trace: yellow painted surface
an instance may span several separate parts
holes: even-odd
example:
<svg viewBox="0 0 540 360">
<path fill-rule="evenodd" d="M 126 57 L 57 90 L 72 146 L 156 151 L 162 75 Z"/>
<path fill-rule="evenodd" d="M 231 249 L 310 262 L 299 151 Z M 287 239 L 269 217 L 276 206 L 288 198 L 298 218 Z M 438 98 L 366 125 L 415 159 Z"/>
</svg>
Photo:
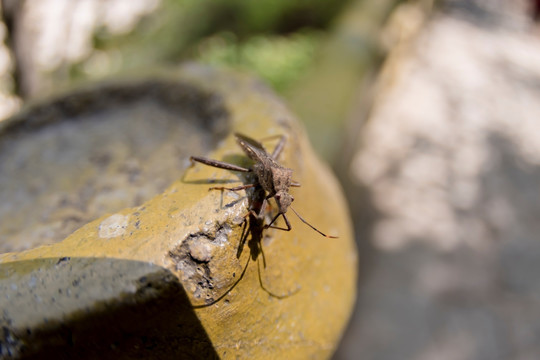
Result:
<svg viewBox="0 0 540 360">
<path fill-rule="evenodd" d="M 355 299 L 357 260 L 350 219 L 341 190 L 336 180 L 314 154 L 299 123 L 274 96 L 250 78 L 191 67 L 184 68 L 174 76 L 221 95 L 232 119 L 230 134 L 211 154 L 197 154 L 220 160 L 229 157 L 241 159 L 245 156 L 234 141 L 233 132 L 240 132 L 257 139 L 283 134 L 287 135 L 287 144 L 280 158 L 282 164 L 294 170 L 294 179 L 303 186 L 290 189 L 295 198 L 294 207 L 304 218 L 322 231 L 340 237 L 336 240 L 323 237 L 302 223 L 291 210 L 287 213 L 293 228 L 290 232 L 266 229 L 262 240 L 266 264 L 264 269 L 261 254 L 256 262 L 250 260 L 244 278 L 222 299 L 213 305 L 194 309 L 218 354 L 223 359 L 242 358 L 256 359 L 279 358 L 297 359 L 314 358 L 329 358 L 348 320 Z M 209 186 L 232 186 L 242 184 L 237 173 L 196 164 L 163 192 L 139 206 L 107 214 L 83 226 L 59 243 L 0 255 L 0 266 L 10 266 L 20 274 L 31 270 L 33 259 L 68 257 L 102 257 L 149 262 L 168 269 L 180 279 L 193 305 L 203 305 L 206 296 L 215 299 L 226 293 L 238 278 L 250 255 L 247 242 L 239 259 L 237 253 L 242 231 L 241 217 L 247 213 L 246 192 L 208 191 Z M 193 245 L 190 249 L 192 256 L 209 259 L 207 265 L 213 280 L 213 288 L 201 291 L 186 272 L 185 264 L 180 266 L 177 254 L 188 239 L 193 239 L 194 234 L 207 239 L 204 245 Z M 258 266 L 263 286 L 274 294 L 284 294 L 300 289 L 290 296 L 280 299 L 269 295 L 260 284 Z M 231 184 L 210 184 L 209 180 L 216 182 L 234 180 Z M 221 235 L 219 245 L 211 239 Z M 270 151 L 276 141 L 268 141 Z"/>
</svg>

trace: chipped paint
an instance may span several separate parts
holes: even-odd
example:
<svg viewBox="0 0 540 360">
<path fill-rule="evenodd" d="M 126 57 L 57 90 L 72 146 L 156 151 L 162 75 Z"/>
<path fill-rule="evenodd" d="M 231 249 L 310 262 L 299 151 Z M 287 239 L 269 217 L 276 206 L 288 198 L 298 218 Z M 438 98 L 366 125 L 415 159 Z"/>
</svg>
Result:
<svg viewBox="0 0 540 360">
<path fill-rule="evenodd" d="M 114 214 L 101 222 L 99 226 L 99 231 L 98 233 L 100 238 L 112 238 L 121 236 L 125 234 L 129 221 L 130 216 L 128 215 L 125 216 L 120 214 Z"/>
</svg>

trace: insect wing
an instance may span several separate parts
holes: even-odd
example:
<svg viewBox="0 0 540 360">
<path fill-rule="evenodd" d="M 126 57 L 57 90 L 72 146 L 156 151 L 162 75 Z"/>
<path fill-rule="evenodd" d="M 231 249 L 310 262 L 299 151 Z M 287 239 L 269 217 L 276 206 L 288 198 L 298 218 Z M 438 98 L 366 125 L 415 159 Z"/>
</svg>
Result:
<svg viewBox="0 0 540 360">
<path fill-rule="evenodd" d="M 265 151 L 265 150 L 262 144 L 258 141 L 245 135 L 239 133 L 235 133 L 235 137 L 236 137 L 238 142 L 242 141 L 262 150 Z"/>
<path fill-rule="evenodd" d="M 235 135 L 237 142 L 251 159 L 259 162 L 263 162 L 271 156 L 266 152 L 266 151 L 261 143 L 251 138 L 241 134 L 237 133 Z"/>
</svg>

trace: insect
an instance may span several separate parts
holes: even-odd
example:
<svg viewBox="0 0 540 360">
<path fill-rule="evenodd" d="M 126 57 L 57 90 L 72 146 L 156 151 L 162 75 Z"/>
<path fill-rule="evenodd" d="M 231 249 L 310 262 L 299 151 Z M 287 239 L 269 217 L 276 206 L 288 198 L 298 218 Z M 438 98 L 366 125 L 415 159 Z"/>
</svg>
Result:
<svg viewBox="0 0 540 360">
<path fill-rule="evenodd" d="M 239 277 L 227 291 L 217 298 L 203 305 L 196 305 L 195 308 L 200 308 L 210 306 L 221 300 L 230 293 L 243 278 L 251 259 L 258 260 L 258 256 L 262 254 L 263 267 L 267 267 L 261 243 L 263 230 L 270 227 L 290 232 L 292 228 L 288 219 L 285 214 L 289 208 L 305 223 L 323 236 L 330 238 L 337 238 L 323 233 L 304 220 L 292 207 L 293 197 L 288 191 L 291 186 L 300 186 L 300 184 L 292 180 L 292 170 L 284 167 L 276 162 L 285 145 L 285 137 L 282 135 L 272 154 L 268 154 L 261 143 L 244 135 L 235 134 L 236 140 L 244 152 L 255 162 L 251 167 L 247 168 L 232 164 L 203 157 L 192 156 L 191 160 L 215 167 L 233 171 L 255 173 L 256 181 L 252 183 L 230 188 L 224 187 L 212 187 L 208 190 L 220 190 L 239 191 L 252 188 L 252 192 L 248 199 L 249 203 L 249 212 L 244 216 L 245 220 L 249 215 L 249 222 L 245 221 L 237 256 L 239 258 L 249 234 L 252 234 L 248 244 L 250 251 L 250 255 Z M 261 288 L 272 297 L 282 299 L 290 296 L 299 291 L 300 287 L 283 294 L 278 294 L 272 291 L 264 285 L 261 274 L 260 264 L 257 260 L 259 281 Z M 278 212 L 267 225 L 264 225 L 268 200 L 273 197 L 278 205 Z M 279 216 L 283 216 L 287 227 L 285 228 L 273 225 Z"/>
<path fill-rule="evenodd" d="M 328 238 L 338 238 L 335 236 L 327 235 L 316 228 L 301 217 L 291 205 L 295 198 L 289 192 L 289 187 L 300 187 L 299 183 L 292 180 L 292 174 L 293 170 L 282 166 L 276 161 L 285 146 L 285 137 L 282 135 L 272 154 L 268 154 L 261 143 L 247 136 L 235 132 L 236 141 L 249 158 L 255 161 L 251 168 L 247 168 L 232 164 L 203 157 L 191 156 L 190 159 L 210 166 L 233 171 L 246 172 L 251 172 L 255 174 L 257 181 L 252 184 L 247 184 L 231 188 L 223 187 L 213 187 L 208 190 L 220 190 L 239 191 L 260 186 L 267 194 L 257 213 L 252 207 L 249 213 L 257 217 L 261 216 L 260 211 L 266 208 L 266 203 L 270 198 L 274 198 L 278 208 L 278 212 L 268 224 L 264 225 L 264 229 L 273 228 L 286 231 L 290 231 L 292 227 L 286 214 L 289 208 L 293 211 L 300 220 L 320 234 Z M 280 216 L 282 216 L 286 224 L 286 228 L 273 225 Z"/>
</svg>

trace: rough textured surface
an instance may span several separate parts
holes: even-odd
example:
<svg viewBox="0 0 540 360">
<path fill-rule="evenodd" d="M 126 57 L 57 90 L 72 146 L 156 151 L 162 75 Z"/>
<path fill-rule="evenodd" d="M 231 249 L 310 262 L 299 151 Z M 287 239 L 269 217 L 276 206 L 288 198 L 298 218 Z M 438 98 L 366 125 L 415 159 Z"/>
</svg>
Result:
<svg viewBox="0 0 540 360">
<path fill-rule="evenodd" d="M 187 66 L 176 73 L 167 75 L 167 82 L 177 80 L 220 98 L 231 123 L 223 123 L 224 118 L 202 116 L 199 121 L 208 123 L 207 127 L 195 127 L 196 135 L 207 133 L 214 140 L 225 129 L 228 134 L 212 153 L 182 153 L 183 157 L 201 155 L 245 165 L 246 158 L 235 143 L 232 133 L 237 131 L 258 139 L 283 134 L 287 135 L 287 144 L 279 161 L 294 170 L 294 177 L 303 187 L 293 189 L 296 210 L 319 228 L 341 238 L 329 239 L 322 237 L 290 214 L 293 230 L 288 232 L 271 229 L 263 231 L 249 225 L 245 245 L 241 242 L 243 230 L 242 219 L 246 212 L 251 192 L 208 191 L 209 186 L 245 183 L 250 177 L 198 164 L 190 167 L 162 192 L 139 205 L 111 211 L 81 227 L 63 240 L 52 245 L 30 248 L 21 252 L 0 254 L 1 287 L 13 289 L 0 298 L 1 308 L 8 307 L 7 317 L 2 318 L 2 326 L 8 329 L 1 349 L 20 349 L 17 338 L 31 350 L 31 336 L 21 337 L 31 319 L 31 333 L 46 331 L 50 334 L 83 334 L 70 343 L 70 337 L 58 336 L 79 352 L 81 343 L 96 341 L 102 349 L 120 348 L 126 357 L 142 345 L 150 353 L 157 348 L 155 358 L 174 357 L 201 344 L 203 358 L 216 355 L 225 358 L 328 358 L 333 351 L 350 314 L 355 294 L 356 274 L 356 253 L 347 210 L 337 182 L 314 155 L 301 128 L 284 106 L 263 86 L 250 78 L 218 72 L 196 66 Z M 172 305 L 178 312 L 171 311 L 169 299 L 154 313 L 136 305 L 146 300 L 133 297 L 146 270 L 134 271 L 129 269 L 137 263 L 147 264 L 161 274 L 171 274 L 181 283 L 186 295 L 178 290 L 178 304 Z M 92 295 L 78 311 L 62 304 L 71 301 L 64 290 L 58 294 L 58 289 L 69 288 L 75 277 L 94 279 L 88 267 L 49 275 L 48 271 L 56 271 L 54 264 L 64 258 L 70 258 L 70 267 L 90 259 L 110 259 L 119 276 L 100 276 L 102 283 L 88 288 Z M 27 280 L 17 280 L 29 272 L 47 273 L 36 278 L 54 279 L 54 286 L 42 285 L 39 299 L 47 299 L 39 313 L 30 319 L 12 316 L 11 299 L 18 296 L 32 303 L 38 300 L 27 297 L 33 293 Z M 166 323 L 176 329 L 171 333 L 154 331 L 149 342 L 144 342 L 144 326 L 137 328 L 132 338 L 127 334 L 125 305 L 134 303 L 139 312 L 137 319 L 170 315 Z M 98 336 L 100 326 L 110 326 L 110 336 Z M 208 105 L 195 96 L 192 101 L 203 109 Z M 196 327 L 183 336 L 182 327 Z M 42 131 L 56 123 L 42 123 Z M 168 141 L 185 141 L 166 137 L 162 146 Z M 115 281 L 123 278 L 123 287 L 118 287 Z M 271 150 L 275 142 L 269 141 L 264 143 Z M 290 297 L 280 298 L 276 295 L 293 293 Z M 141 138 L 146 136 L 146 127 L 142 126 Z M 187 131 L 188 142 L 196 137 Z M 104 355 L 113 357 L 119 353 L 113 351 Z M 42 265 L 43 259 L 51 259 L 47 266 Z M 209 340 L 213 349 L 208 348 L 205 338 Z M 50 311 L 47 323 L 42 319 Z M 183 167 L 177 163 L 176 174 Z M 87 315 L 79 322 L 81 312 Z M 259 244 L 264 248 L 264 261 Z"/>
<path fill-rule="evenodd" d="M 462 2 L 448 12 L 436 15 L 413 41 L 406 42 L 394 50 L 385 66 L 370 114 L 357 142 L 358 146 L 348 171 L 354 182 L 347 193 L 354 194 L 358 221 L 364 224 L 360 239 L 365 269 L 357 311 L 338 358 L 347 359 L 537 359 L 540 353 L 540 288 L 538 278 L 540 271 L 540 191 L 540 130 L 540 39 L 531 33 L 524 17 L 510 17 Z"/>
<path fill-rule="evenodd" d="M 226 133 L 227 114 L 219 98 L 187 84 L 171 82 L 143 81 L 139 83 L 109 84 L 83 90 L 65 97 L 31 107 L 19 114 L 7 124 L 0 124 L 0 252 L 19 251 L 40 245 L 58 242 L 84 224 L 106 213 L 141 204 L 161 192 L 173 181 L 178 178 L 189 164 L 189 151 L 204 152 Z"/>
<path fill-rule="evenodd" d="M 0 286 L 2 315 L 0 322 L 3 331 L 0 335 L 0 358 L 5 359 L 17 358 L 32 359 L 52 358 L 57 359 L 70 359 L 167 358 L 181 350 L 185 358 L 217 358 L 212 344 L 190 305 L 186 294 L 177 278 L 167 270 L 147 262 L 102 258 L 64 258 L 33 260 L 11 263 L 0 266 Z M 185 338 L 191 339 L 196 345 L 186 346 L 181 344 Z"/>
</svg>

